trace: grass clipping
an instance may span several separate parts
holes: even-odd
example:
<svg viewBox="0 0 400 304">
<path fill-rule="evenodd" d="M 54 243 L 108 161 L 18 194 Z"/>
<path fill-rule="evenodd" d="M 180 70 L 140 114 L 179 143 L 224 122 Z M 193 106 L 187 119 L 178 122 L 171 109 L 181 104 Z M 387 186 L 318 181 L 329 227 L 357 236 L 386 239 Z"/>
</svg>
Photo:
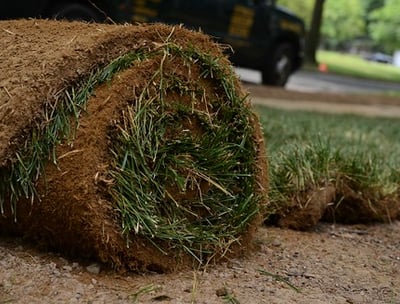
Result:
<svg viewBox="0 0 400 304">
<path fill-rule="evenodd" d="M 76 255 L 93 256 L 117 268 L 164 271 L 195 262 L 203 265 L 247 246 L 254 227 L 258 225 L 265 198 L 267 176 L 262 136 L 257 119 L 253 114 L 231 66 L 219 47 L 202 34 L 163 25 L 135 26 L 117 26 L 95 25 L 36 20 L 36 27 L 43 31 L 52 26 L 61 27 L 68 31 L 78 30 L 94 42 L 86 46 L 88 56 L 75 61 L 61 52 L 61 57 L 70 62 L 56 65 L 47 82 L 57 86 L 58 75 L 73 75 L 68 79 L 63 79 L 63 88 L 51 88 L 58 93 L 49 97 L 49 92 L 40 92 L 37 97 L 47 96 L 36 108 L 20 130 L 10 142 L 17 143 L 3 150 L 3 165 L 0 169 L 0 204 L 1 210 L 0 231 L 26 236 L 46 246 Z M 9 21 L 2 25 L 12 33 L 17 27 L 33 21 Z M 75 75 L 67 72 L 78 68 L 84 69 Z M 116 53 L 115 58 L 107 59 L 109 53 Z M 96 30 L 100 27 L 104 34 L 99 35 Z M 125 51 L 119 55 L 117 49 Z"/>
</svg>

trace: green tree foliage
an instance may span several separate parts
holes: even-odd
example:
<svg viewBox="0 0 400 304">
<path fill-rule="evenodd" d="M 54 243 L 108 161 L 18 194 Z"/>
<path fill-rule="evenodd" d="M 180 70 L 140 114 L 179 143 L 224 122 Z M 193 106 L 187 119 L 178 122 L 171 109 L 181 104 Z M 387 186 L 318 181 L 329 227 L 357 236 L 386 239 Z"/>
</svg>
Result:
<svg viewBox="0 0 400 304">
<path fill-rule="evenodd" d="M 297 15 L 303 18 L 306 24 L 307 36 L 306 43 L 305 56 L 305 60 L 313 64 L 316 63 L 316 50 L 319 44 L 321 22 L 322 20 L 322 13 L 325 0 L 303 0 L 299 1 L 289 0 L 278 0 L 276 4 L 286 7 L 292 11 Z"/>
<path fill-rule="evenodd" d="M 297 1 L 291 0 L 278 0 L 277 3 L 279 5 L 287 8 L 294 12 L 295 14 L 299 16 L 304 20 L 306 24 L 306 28 L 308 29 L 310 28 L 311 18 L 315 0 L 295 0 Z"/>
<path fill-rule="evenodd" d="M 386 0 L 384 6 L 375 10 L 371 11 L 370 18 L 369 31 L 372 39 L 379 44 L 380 44 L 384 51 L 388 52 L 392 52 L 397 49 L 400 49 L 400 20 L 399 16 L 400 8 L 400 0 Z"/>
<path fill-rule="evenodd" d="M 364 0 L 362 1 L 364 8 L 364 19 L 366 27 L 366 38 L 368 39 L 363 41 L 370 41 L 369 45 L 372 45 L 377 43 L 372 40 L 370 33 L 371 13 L 371 12 L 380 8 L 384 6 L 385 4 L 385 0 Z"/>
<path fill-rule="evenodd" d="M 385 3 L 385 0 L 363 0 L 362 3 L 364 7 L 365 12 L 368 14 L 372 11 L 382 7 Z"/>
<path fill-rule="evenodd" d="M 347 42 L 358 37 L 366 35 L 365 11 L 364 0 L 327 0 L 324 8 L 323 23 L 321 30 L 322 39 L 326 45 L 333 48 L 337 48 L 344 45 Z"/>
</svg>

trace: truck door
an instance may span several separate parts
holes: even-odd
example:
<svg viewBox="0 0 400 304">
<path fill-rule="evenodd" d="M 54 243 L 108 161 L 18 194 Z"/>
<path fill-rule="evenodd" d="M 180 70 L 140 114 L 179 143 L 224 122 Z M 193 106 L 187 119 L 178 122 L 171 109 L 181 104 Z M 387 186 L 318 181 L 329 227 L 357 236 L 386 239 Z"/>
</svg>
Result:
<svg viewBox="0 0 400 304">
<path fill-rule="evenodd" d="M 251 58 L 255 58 L 255 60 L 265 60 L 265 56 L 269 51 L 273 43 L 276 36 L 277 29 L 276 27 L 277 23 L 274 16 L 274 1 L 268 0 L 255 0 L 251 2 L 255 12 L 255 20 L 252 32 L 250 38 L 251 49 L 250 54 Z"/>
<path fill-rule="evenodd" d="M 272 39 L 271 18 L 271 1 L 267 0 L 243 0 L 241 1 L 236 1 L 230 21 L 230 25 L 228 35 L 226 41 L 231 44 L 235 52 L 232 57 L 233 61 L 237 64 L 249 67 L 257 67 L 261 60 L 265 60 L 266 51 L 269 47 Z"/>
</svg>

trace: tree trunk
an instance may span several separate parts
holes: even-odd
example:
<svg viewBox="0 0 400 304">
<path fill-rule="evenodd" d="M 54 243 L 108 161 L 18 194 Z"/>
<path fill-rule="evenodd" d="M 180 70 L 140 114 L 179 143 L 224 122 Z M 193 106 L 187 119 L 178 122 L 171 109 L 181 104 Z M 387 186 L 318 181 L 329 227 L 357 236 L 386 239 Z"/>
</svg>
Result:
<svg viewBox="0 0 400 304">
<path fill-rule="evenodd" d="M 315 64 L 317 63 L 316 58 L 316 52 L 319 44 L 321 23 L 322 23 L 323 8 L 325 0 L 315 0 L 315 2 L 310 30 L 309 30 L 306 41 L 305 54 L 305 60 L 310 63 Z"/>
</svg>

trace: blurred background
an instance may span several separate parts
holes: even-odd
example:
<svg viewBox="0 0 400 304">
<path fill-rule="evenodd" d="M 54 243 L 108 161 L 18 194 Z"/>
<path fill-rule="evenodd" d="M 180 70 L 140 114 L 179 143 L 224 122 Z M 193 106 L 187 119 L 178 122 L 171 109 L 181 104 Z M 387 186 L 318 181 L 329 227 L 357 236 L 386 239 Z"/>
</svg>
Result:
<svg viewBox="0 0 400 304">
<path fill-rule="evenodd" d="M 355 78 L 386 81 L 391 84 L 385 84 L 369 81 L 361 82 L 353 88 L 349 82 L 341 84 L 340 78 L 323 75 L 318 81 L 330 80 L 337 84 L 345 91 L 363 91 L 368 92 L 376 90 L 397 96 L 399 88 L 396 84 L 400 82 L 400 19 L 398 15 L 400 8 L 400 1 L 396 0 L 304 0 L 300 1 L 278 0 L 277 3 L 288 8 L 304 19 L 307 33 L 306 62 L 302 70 L 315 70 L 326 73 L 348 76 Z M 287 86 L 298 88 L 302 80 L 295 76 Z M 335 90 L 335 87 L 329 89 Z"/>
</svg>

